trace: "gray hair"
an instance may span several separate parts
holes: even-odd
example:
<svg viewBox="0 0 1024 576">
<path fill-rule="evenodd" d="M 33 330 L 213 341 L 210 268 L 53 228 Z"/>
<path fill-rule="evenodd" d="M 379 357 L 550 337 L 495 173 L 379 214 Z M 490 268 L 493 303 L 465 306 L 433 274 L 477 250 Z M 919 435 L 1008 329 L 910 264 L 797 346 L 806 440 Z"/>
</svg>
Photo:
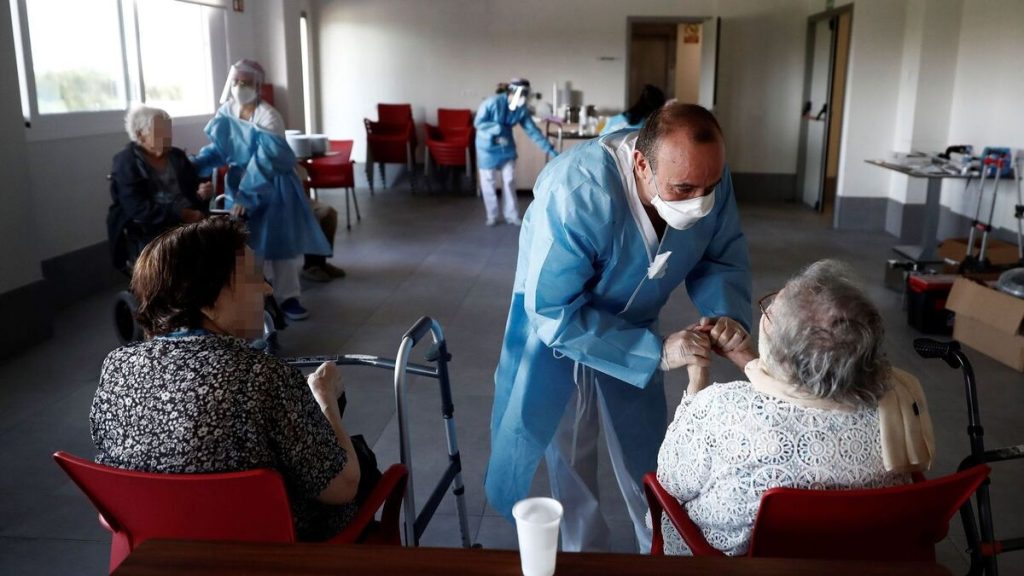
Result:
<svg viewBox="0 0 1024 576">
<path fill-rule="evenodd" d="M 140 133 L 149 133 L 152 128 L 153 120 L 158 117 L 169 121 L 172 119 L 167 112 L 162 109 L 142 105 L 133 107 L 129 110 L 125 117 L 125 129 L 129 136 L 132 142 L 138 143 Z"/>
<path fill-rule="evenodd" d="M 874 406 L 889 387 L 890 364 L 883 354 L 884 326 L 880 313 L 859 286 L 851 269 L 839 261 L 827 259 L 814 263 L 788 282 L 770 308 L 771 336 L 767 339 L 762 362 L 770 373 L 802 388 L 813 396 L 855 406 Z"/>
</svg>

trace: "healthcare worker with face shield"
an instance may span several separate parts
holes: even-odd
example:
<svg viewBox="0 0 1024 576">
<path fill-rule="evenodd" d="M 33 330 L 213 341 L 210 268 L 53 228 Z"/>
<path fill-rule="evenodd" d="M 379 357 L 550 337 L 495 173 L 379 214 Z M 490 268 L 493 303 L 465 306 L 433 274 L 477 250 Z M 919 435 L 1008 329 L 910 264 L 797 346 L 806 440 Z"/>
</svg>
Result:
<svg viewBox="0 0 1024 576">
<path fill-rule="evenodd" d="M 264 80 L 264 70 L 256 61 L 243 59 L 232 66 L 221 97 L 222 106 L 204 129 L 211 142 L 193 159 L 201 175 L 207 175 L 220 166 L 227 164 L 229 168 L 225 180 L 226 207 L 247 218 L 251 247 L 264 262 L 264 272 L 273 284 L 274 294 L 287 318 L 293 320 L 308 318 L 308 311 L 300 304 L 300 277 L 304 254 L 331 255 L 331 247 L 315 218 L 295 170 L 296 158 L 284 137 L 285 124 L 280 114 L 270 105 L 259 98 L 259 90 Z"/>
<path fill-rule="evenodd" d="M 503 184 L 503 214 L 506 222 L 515 225 L 521 224 L 517 207 L 514 177 L 517 154 L 512 132 L 513 127 L 518 124 L 540 148 L 552 157 L 557 156 L 557 152 L 533 121 L 526 103 L 530 93 L 530 83 L 527 79 L 515 78 L 508 85 L 506 93 L 493 96 L 482 103 L 475 117 L 477 161 L 480 179 L 480 185 L 486 211 L 486 224 L 491 227 L 497 223 L 498 205 L 495 183 L 499 173 Z"/>
<path fill-rule="evenodd" d="M 683 284 L 717 341 L 746 345 L 740 330 L 751 325 L 751 285 L 748 252 L 733 193 L 721 130 L 712 114 L 697 105 L 674 104 L 655 111 L 640 132 L 620 131 L 580 144 L 550 163 L 539 176 L 522 228 L 512 301 L 495 382 L 496 390 L 491 423 L 492 445 L 484 487 L 491 505 L 510 520 L 513 503 L 527 496 L 541 457 L 545 457 L 553 496 L 563 504 L 562 545 L 564 550 L 608 550 L 611 538 L 599 505 L 597 481 L 598 427 L 603 431 L 615 475 L 633 521 L 638 547 L 644 553 L 651 547 L 641 476 L 657 468 L 657 454 L 668 424 L 662 372 L 691 365 L 707 366 L 709 360 L 696 339 L 707 336 L 694 330 L 660 331 L 659 314 L 674 290 Z M 684 319 L 664 318 L 665 327 L 682 328 Z"/>
</svg>

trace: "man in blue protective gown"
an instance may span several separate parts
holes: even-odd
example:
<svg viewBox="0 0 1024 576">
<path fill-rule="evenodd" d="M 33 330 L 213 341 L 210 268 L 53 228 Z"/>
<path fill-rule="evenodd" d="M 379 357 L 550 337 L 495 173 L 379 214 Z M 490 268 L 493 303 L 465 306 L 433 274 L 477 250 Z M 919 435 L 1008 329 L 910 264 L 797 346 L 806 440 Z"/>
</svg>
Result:
<svg viewBox="0 0 1024 576">
<path fill-rule="evenodd" d="M 546 460 L 553 496 L 563 503 L 562 545 L 564 550 L 608 550 L 611 538 L 599 506 L 597 486 L 597 428 L 603 429 L 616 478 L 631 515 L 640 551 L 651 548 L 641 476 L 656 469 L 658 451 L 668 423 L 662 371 L 708 363 L 693 339 L 706 337 L 681 319 L 664 319 L 667 337 L 659 329 L 658 315 L 674 290 L 683 283 L 716 341 L 738 342 L 751 323 L 751 287 L 747 245 L 741 230 L 720 128 L 709 111 L 695 105 L 673 104 L 655 111 L 641 131 L 618 131 L 577 146 L 548 165 L 537 180 L 534 200 L 524 219 L 512 302 L 495 382 L 496 389 L 491 428 L 492 444 L 485 485 L 490 504 L 510 520 L 513 503 L 527 496 L 542 455 Z"/>
<path fill-rule="evenodd" d="M 505 93 L 498 94 L 484 101 L 480 106 L 475 117 L 477 162 L 479 172 L 481 192 L 485 205 L 487 226 L 497 224 L 498 206 L 495 184 L 499 172 L 503 182 L 503 216 L 507 223 L 517 225 L 521 223 L 516 202 L 516 191 L 514 179 L 517 154 L 512 132 L 513 127 L 519 124 L 539 148 L 554 158 L 558 153 L 533 122 L 526 103 L 530 92 L 529 80 L 517 78 L 510 82 Z"/>
</svg>

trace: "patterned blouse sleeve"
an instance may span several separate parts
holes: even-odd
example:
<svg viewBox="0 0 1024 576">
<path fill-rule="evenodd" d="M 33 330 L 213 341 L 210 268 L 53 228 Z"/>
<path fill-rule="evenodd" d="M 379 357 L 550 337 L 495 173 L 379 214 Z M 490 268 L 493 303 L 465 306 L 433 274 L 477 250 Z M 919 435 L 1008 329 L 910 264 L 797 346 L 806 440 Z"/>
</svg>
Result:
<svg viewBox="0 0 1024 576">
<path fill-rule="evenodd" d="M 661 485 L 681 502 L 692 500 L 700 494 L 701 488 L 709 479 L 711 472 L 711 458 L 708 439 L 713 435 L 706 429 L 710 389 L 699 394 L 684 397 L 678 407 L 674 418 L 668 429 L 658 457 L 657 477 Z"/>
<path fill-rule="evenodd" d="M 270 433 L 281 471 L 288 484 L 299 490 L 305 497 L 315 498 L 323 491 L 334 477 L 340 474 L 347 462 L 348 454 L 339 444 L 336 436 L 328 421 L 320 409 L 300 372 L 292 367 L 280 366 L 270 371 L 270 375 L 277 382 L 268 388 L 277 396 L 269 403 L 272 413 L 268 415 L 268 421 L 272 423 Z"/>
</svg>

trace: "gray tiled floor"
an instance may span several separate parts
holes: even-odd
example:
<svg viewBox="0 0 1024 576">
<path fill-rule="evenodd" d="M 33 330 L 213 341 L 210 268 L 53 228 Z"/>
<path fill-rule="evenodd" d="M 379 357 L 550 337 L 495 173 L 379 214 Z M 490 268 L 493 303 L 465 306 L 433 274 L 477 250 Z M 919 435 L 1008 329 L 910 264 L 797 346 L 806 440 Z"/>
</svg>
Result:
<svg viewBox="0 0 1024 576">
<path fill-rule="evenodd" d="M 359 353 L 394 356 L 402 333 L 421 315 L 431 315 L 443 324 L 453 357 L 451 369 L 472 539 L 487 547 L 515 548 L 515 530 L 484 503 L 481 483 L 489 445 L 488 425 L 493 389 L 492 375 L 499 351 L 517 255 L 517 227 L 485 228 L 481 201 L 467 196 L 411 194 L 403 187 L 376 192 L 359 191 L 364 221 L 338 233 L 335 261 L 349 272 L 349 277 L 327 285 L 308 285 L 303 299 L 314 315 L 309 321 L 294 324 L 281 334 L 284 354 Z M 0 366 L 0 440 L 4 448 L 7 469 L 0 479 L 0 572 L 15 574 L 105 573 L 108 539 L 89 504 L 63 476 L 48 456 L 57 449 L 92 456 L 87 415 L 101 360 L 116 344 L 108 316 L 113 290 L 77 304 L 60 315 L 54 338 Z M 774 290 L 803 265 L 824 256 L 843 257 L 859 270 L 887 318 L 890 355 L 895 363 L 918 375 L 926 387 L 936 425 L 940 453 L 933 475 L 951 472 L 967 450 L 965 413 L 959 375 L 940 362 L 919 360 L 909 344 L 917 334 L 906 326 L 899 296 L 882 288 L 883 263 L 894 240 L 884 235 L 832 231 L 815 215 L 795 205 L 742 205 L 743 224 L 750 240 L 756 296 Z M 389 372 L 354 367 L 346 372 L 349 384 L 348 428 L 368 437 L 384 465 L 397 459 L 397 436 Z M 990 445 L 1024 441 L 1024 429 L 1017 410 L 1024 404 L 1024 377 L 976 352 L 971 354 L 980 382 L 982 408 Z M 439 405 L 432 381 L 413 378 L 410 402 L 418 501 L 422 503 L 445 463 Z M 1021 497 L 1022 465 L 1009 464 L 996 470 L 993 485 L 997 527 L 1001 534 L 1024 534 L 1024 501 Z M 457 516 L 449 494 L 423 536 L 424 545 L 453 546 L 459 543 Z M 633 547 L 624 505 L 613 497 L 607 510 L 617 552 Z M 961 530 L 956 522 L 939 550 L 939 559 L 959 573 L 966 569 Z M 683 293 L 674 296 L 662 318 L 666 327 L 691 322 L 695 313 Z M 1024 574 L 1024 554 L 1002 558 L 1002 574 Z M 607 461 L 602 463 L 602 491 L 614 496 L 617 492 Z M 674 374 L 668 379 L 670 402 L 677 402 L 682 378 Z M 716 379 L 731 379 L 739 373 L 721 363 L 714 368 Z M 345 202 L 340 193 L 326 192 L 322 198 L 340 207 Z M 533 491 L 543 493 L 547 481 L 540 474 Z"/>
</svg>

